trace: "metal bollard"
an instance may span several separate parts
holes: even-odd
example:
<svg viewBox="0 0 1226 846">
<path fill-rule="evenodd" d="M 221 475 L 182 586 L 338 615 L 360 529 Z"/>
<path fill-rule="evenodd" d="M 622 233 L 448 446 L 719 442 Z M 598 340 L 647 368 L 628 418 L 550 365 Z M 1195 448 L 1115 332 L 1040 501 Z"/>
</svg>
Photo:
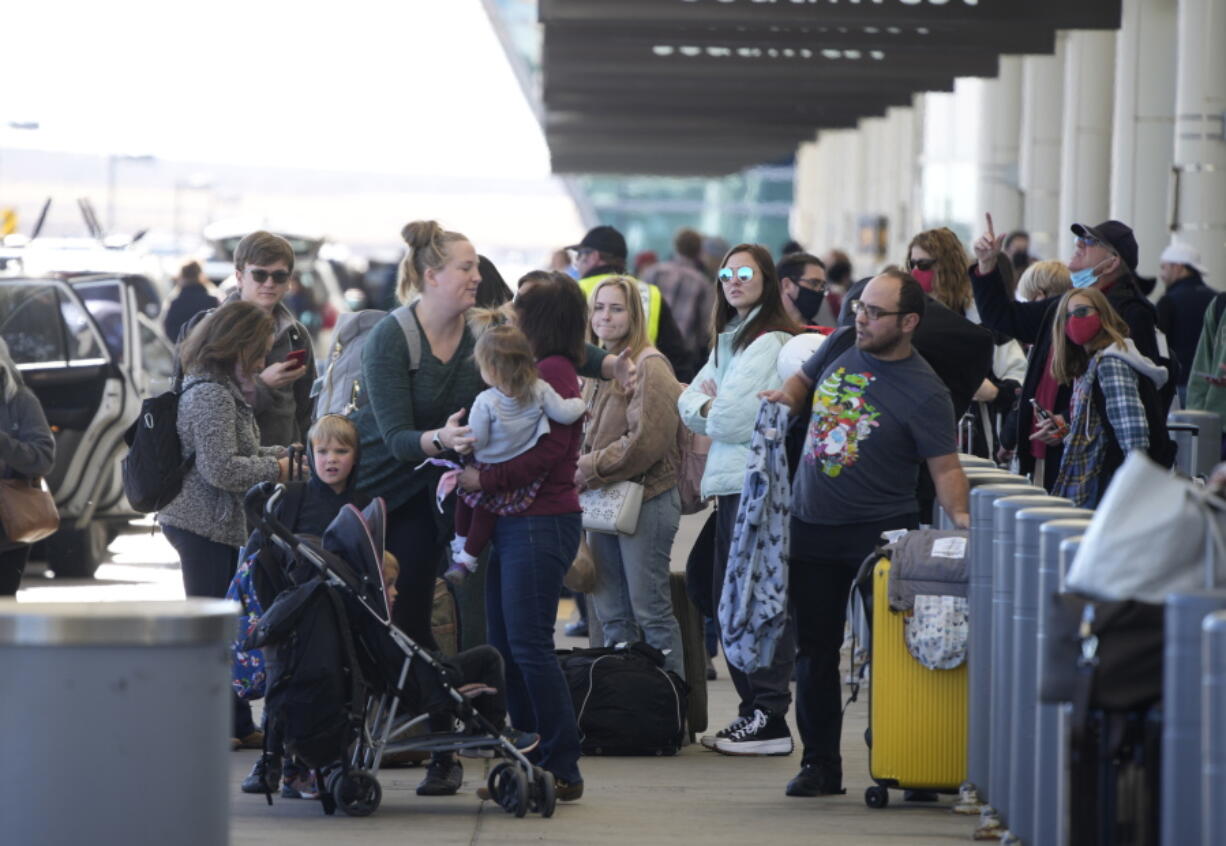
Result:
<svg viewBox="0 0 1226 846">
<path fill-rule="evenodd" d="M 1014 589 L 1015 553 L 1017 537 L 1017 514 L 1028 508 L 1071 506 L 1071 500 L 1042 494 L 1003 497 L 994 503 L 994 551 L 992 589 L 992 634 L 989 785 L 991 790 L 989 800 L 998 813 L 1007 821 L 1010 811 L 1008 804 L 1011 797 L 1010 737 L 1014 711 L 1011 663 L 1013 652 L 1012 624 Z"/>
<path fill-rule="evenodd" d="M 1204 754 L 1201 785 L 1202 831 L 1201 846 L 1219 846 L 1226 841 L 1226 803 L 1222 796 L 1222 786 L 1226 777 L 1226 612 L 1214 612 L 1203 620 L 1202 747 Z"/>
<path fill-rule="evenodd" d="M 1060 733 L 1060 705 L 1038 703 L 1036 729 L 1036 759 L 1034 771 L 1034 810 L 1031 842 L 1055 845 L 1061 842 L 1062 830 L 1059 817 L 1061 744 L 1067 741 L 1067 736 Z M 1071 538 L 1079 538 L 1090 526 L 1090 519 L 1060 519 L 1044 523 L 1041 529 L 1036 648 L 1035 683 L 1039 684 L 1045 673 L 1046 642 L 1051 628 L 1050 615 L 1053 608 L 1050 598 L 1059 591 L 1067 568 L 1074 556 L 1076 549 L 1065 558 L 1061 548 Z"/>
<path fill-rule="evenodd" d="M 999 468 L 969 467 L 964 470 L 970 489 L 990 484 L 1021 483 L 1028 483 L 1025 478 Z M 939 505 L 935 508 L 935 518 L 934 527 L 941 530 L 952 530 L 957 528 L 953 521 Z"/>
<path fill-rule="evenodd" d="M 1221 447 L 1221 417 L 1215 412 L 1185 409 L 1171 412 L 1167 417 L 1170 434 L 1177 444 L 1176 467 L 1188 476 L 1208 478 L 1218 461 Z"/>
<path fill-rule="evenodd" d="M 1042 529 L 1053 521 L 1075 518 L 1086 520 L 1094 514 L 1091 510 L 1069 506 L 1030 508 L 1018 512 L 1015 519 L 1016 540 L 1014 566 L 1014 585 L 1011 621 L 1011 657 L 1009 663 L 1012 719 L 1009 724 L 1009 791 L 1007 799 L 1009 830 L 1024 842 L 1033 843 L 1040 842 L 1034 838 L 1034 774 L 1036 770 L 1038 689 L 1037 684 L 1038 661 L 1036 653 L 1039 584 L 1044 539 Z M 1058 554 L 1058 542 L 1051 551 Z"/>
<path fill-rule="evenodd" d="M 1043 494 L 1042 488 L 1027 484 L 1012 483 L 981 486 L 970 490 L 971 510 L 969 608 L 971 632 L 968 647 L 968 680 L 970 700 L 968 711 L 968 782 L 975 790 L 979 801 L 988 799 L 990 784 L 990 695 L 992 631 L 992 583 L 994 547 L 994 503 L 1003 497 L 1027 494 Z"/>
<path fill-rule="evenodd" d="M 0 698 L 0 723 L 8 728 L 0 761 L 0 811 L 6 843 L 172 843 L 190 846 L 218 846 L 229 842 L 232 695 L 229 646 L 235 635 L 237 603 L 191 598 L 181 602 L 35 603 L 0 602 L 0 677 L 14 681 Z"/>
<path fill-rule="evenodd" d="M 1161 769 L 1161 842 L 1167 846 L 1200 843 L 1202 835 L 1201 781 L 1202 775 L 1202 710 L 1201 691 L 1203 624 L 1208 614 L 1226 609 L 1226 590 L 1205 590 L 1168 595 L 1165 605 L 1162 760 Z"/>
</svg>

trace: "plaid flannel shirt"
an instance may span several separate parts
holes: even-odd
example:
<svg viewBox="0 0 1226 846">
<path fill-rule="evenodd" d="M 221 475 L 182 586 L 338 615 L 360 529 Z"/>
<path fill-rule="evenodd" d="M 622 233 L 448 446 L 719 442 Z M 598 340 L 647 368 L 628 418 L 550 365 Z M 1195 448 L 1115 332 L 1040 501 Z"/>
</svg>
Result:
<svg viewBox="0 0 1226 846">
<path fill-rule="evenodd" d="M 1099 478 L 1105 447 L 1104 426 L 1092 397 L 1096 379 L 1105 397 L 1108 422 L 1122 453 L 1126 455 L 1133 449 L 1148 449 L 1149 435 L 1145 412 L 1137 387 L 1138 374 L 1125 360 L 1100 351 L 1090 360 L 1086 373 L 1075 379 L 1070 406 L 1070 430 L 1064 441 L 1065 445 L 1059 473 L 1052 491 L 1054 495 L 1068 497 L 1077 506 L 1094 506 L 1099 500 Z"/>
</svg>

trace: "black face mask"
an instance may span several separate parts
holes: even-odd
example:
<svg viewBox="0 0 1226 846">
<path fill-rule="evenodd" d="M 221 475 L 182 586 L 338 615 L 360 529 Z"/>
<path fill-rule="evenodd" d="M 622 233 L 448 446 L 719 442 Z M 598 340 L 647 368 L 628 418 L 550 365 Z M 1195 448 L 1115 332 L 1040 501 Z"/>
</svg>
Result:
<svg viewBox="0 0 1226 846">
<path fill-rule="evenodd" d="M 1030 262 L 1029 252 L 1024 250 L 1016 253 L 1012 256 L 1012 262 L 1014 267 L 1019 270 L 1023 270 L 1029 266 Z"/>
<path fill-rule="evenodd" d="M 799 285 L 797 294 L 793 299 L 793 303 L 806 323 L 811 323 L 817 314 L 824 299 L 824 292 L 812 290 Z"/>
</svg>

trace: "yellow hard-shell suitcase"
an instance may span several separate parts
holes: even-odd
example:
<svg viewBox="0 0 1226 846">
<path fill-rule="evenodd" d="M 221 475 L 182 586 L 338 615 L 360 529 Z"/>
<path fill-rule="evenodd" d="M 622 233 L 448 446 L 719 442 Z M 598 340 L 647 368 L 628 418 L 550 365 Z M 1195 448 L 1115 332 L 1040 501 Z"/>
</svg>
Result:
<svg viewBox="0 0 1226 846">
<path fill-rule="evenodd" d="M 966 662 L 952 670 L 928 670 L 910 655 L 904 640 L 904 614 L 890 610 L 888 584 L 891 561 L 882 557 L 873 568 L 869 716 L 870 775 L 877 784 L 866 791 L 865 801 L 869 807 L 882 808 L 888 803 L 888 787 L 955 793 L 966 777 L 968 708 L 968 674 Z"/>
</svg>

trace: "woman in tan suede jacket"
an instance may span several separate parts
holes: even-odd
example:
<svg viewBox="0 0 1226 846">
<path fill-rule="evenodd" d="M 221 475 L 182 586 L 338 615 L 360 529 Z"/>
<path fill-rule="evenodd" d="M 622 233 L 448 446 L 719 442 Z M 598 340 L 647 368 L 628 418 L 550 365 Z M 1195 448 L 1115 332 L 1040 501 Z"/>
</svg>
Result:
<svg viewBox="0 0 1226 846">
<path fill-rule="evenodd" d="M 680 457 L 677 442 L 677 427 L 681 424 L 676 401 L 682 390 L 667 359 L 647 342 L 644 312 L 637 284 L 631 277 L 613 276 L 599 282 L 589 299 L 591 341 L 616 354 L 627 347 L 638 365 L 637 383 L 629 395 L 617 382 L 585 380 L 584 395 L 590 410 L 576 481 L 581 489 L 594 489 L 628 479 L 644 483 L 644 495 L 637 528 L 633 535 L 588 534 L 588 540 L 596 566 L 597 582 L 592 595 L 606 645 L 643 640 L 665 653 L 666 667 L 684 678 L 682 645 L 679 627 L 672 610 L 669 585 L 669 558 L 680 518 L 680 500 L 676 485 Z"/>
</svg>

